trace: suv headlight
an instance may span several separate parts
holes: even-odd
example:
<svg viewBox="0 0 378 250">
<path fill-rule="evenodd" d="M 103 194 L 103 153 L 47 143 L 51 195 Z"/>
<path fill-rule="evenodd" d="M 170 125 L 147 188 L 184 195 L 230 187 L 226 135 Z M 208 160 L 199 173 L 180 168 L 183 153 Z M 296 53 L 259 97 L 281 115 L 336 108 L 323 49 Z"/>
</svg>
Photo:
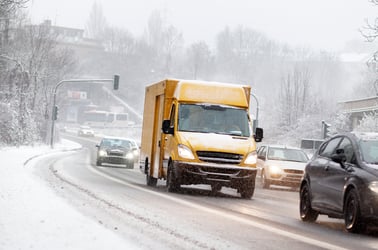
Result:
<svg viewBox="0 0 378 250">
<path fill-rule="evenodd" d="M 374 181 L 368 184 L 370 185 L 368 186 L 370 190 L 374 192 L 374 193 L 378 193 L 378 182 L 376 181 Z"/>
<path fill-rule="evenodd" d="M 279 175 L 283 174 L 282 168 L 278 166 L 274 165 L 270 165 L 272 166 L 269 166 L 269 173 L 272 175 Z"/>
<path fill-rule="evenodd" d="M 244 162 L 245 164 L 249 164 L 253 165 L 257 163 L 257 155 L 256 151 L 251 151 L 253 152 L 250 152 L 247 156 L 245 161 Z"/>
<path fill-rule="evenodd" d="M 126 155 L 126 158 L 129 159 L 133 159 L 134 158 L 134 154 L 132 152 L 128 152 Z"/>
<path fill-rule="evenodd" d="M 99 156 L 107 156 L 107 154 L 106 150 L 99 150 Z"/>
<path fill-rule="evenodd" d="M 187 146 L 180 144 L 178 146 L 178 153 L 179 157 L 189 159 L 195 159 L 195 158 L 192 152 Z"/>
</svg>

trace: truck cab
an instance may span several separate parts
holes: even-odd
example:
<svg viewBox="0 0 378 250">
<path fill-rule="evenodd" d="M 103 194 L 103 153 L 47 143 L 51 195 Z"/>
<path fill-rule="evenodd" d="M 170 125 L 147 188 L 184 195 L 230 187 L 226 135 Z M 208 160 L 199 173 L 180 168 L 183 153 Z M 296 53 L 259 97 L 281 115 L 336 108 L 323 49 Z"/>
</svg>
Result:
<svg viewBox="0 0 378 250">
<path fill-rule="evenodd" d="M 243 198 L 251 198 L 254 192 L 257 169 L 256 164 L 256 141 L 261 141 L 263 136 L 262 129 L 258 128 L 254 136 L 249 115 L 249 106 L 250 86 L 209 82 L 203 82 L 183 80 L 167 80 L 159 83 L 162 89 L 162 95 L 153 94 L 151 98 L 155 100 L 151 121 L 145 124 L 145 119 L 143 125 L 141 145 L 141 170 L 146 174 L 147 184 L 152 186 L 156 185 L 157 179 L 165 179 L 168 191 L 173 192 L 178 191 L 182 185 L 199 184 L 207 184 L 211 186 L 213 192 L 217 192 L 223 187 L 236 188 Z M 151 134 L 151 138 L 147 138 L 145 129 L 155 127 L 155 131 Z M 146 114 L 146 100 L 145 102 L 145 115 L 149 117 L 150 113 Z M 153 92 L 147 86 L 146 92 Z"/>
</svg>

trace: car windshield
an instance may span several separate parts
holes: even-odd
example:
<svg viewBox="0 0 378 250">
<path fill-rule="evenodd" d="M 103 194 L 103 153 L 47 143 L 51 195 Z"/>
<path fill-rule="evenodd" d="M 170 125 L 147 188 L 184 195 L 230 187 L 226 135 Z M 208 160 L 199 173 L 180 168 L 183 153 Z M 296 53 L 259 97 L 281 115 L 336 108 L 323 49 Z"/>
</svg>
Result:
<svg viewBox="0 0 378 250">
<path fill-rule="evenodd" d="M 282 148 L 278 148 L 270 147 L 268 151 L 268 159 L 271 160 L 291 161 L 300 162 L 306 162 L 308 161 L 308 157 L 302 150 L 296 149 Z"/>
<path fill-rule="evenodd" d="M 361 152 L 363 161 L 364 161 L 371 164 L 377 164 L 378 166 L 378 140 L 361 140 L 360 143 Z"/>
<path fill-rule="evenodd" d="M 206 104 L 180 104 L 179 108 L 178 125 L 178 130 L 181 131 L 193 132 L 208 133 L 215 133 L 249 137 L 251 133 L 250 125 L 247 111 L 244 109 L 218 105 Z"/>
<path fill-rule="evenodd" d="M 130 142 L 126 140 L 116 139 L 103 139 L 101 143 L 101 147 L 116 148 L 124 148 L 129 149 L 131 148 L 131 144 Z"/>
</svg>

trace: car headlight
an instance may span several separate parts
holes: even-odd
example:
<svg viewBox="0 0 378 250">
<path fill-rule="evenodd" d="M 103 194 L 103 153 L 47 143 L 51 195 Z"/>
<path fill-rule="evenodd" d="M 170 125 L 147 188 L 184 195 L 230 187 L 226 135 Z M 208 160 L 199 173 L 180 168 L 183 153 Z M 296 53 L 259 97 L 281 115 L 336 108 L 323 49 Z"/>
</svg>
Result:
<svg viewBox="0 0 378 250">
<path fill-rule="evenodd" d="M 99 156 L 107 156 L 107 152 L 104 150 L 99 150 Z"/>
<path fill-rule="evenodd" d="M 133 159 L 134 157 L 133 153 L 132 152 L 128 152 L 126 155 L 126 158 L 129 159 Z"/>
<path fill-rule="evenodd" d="M 180 144 L 178 146 L 178 153 L 179 157 L 189 159 L 195 159 L 195 158 L 192 152 L 187 146 Z"/>
<path fill-rule="evenodd" d="M 257 155 L 256 151 L 254 151 L 250 152 L 247 156 L 245 162 L 244 160 L 245 164 L 250 164 L 252 165 L 257 163 Z"/>
<path fill-rule="evenodd" d="M 281 168 L 275 165 L 271 165 L 270 167 L 269 165 L 269 171 L 270 175 L 281 175 L 283 172 Z"/>
<path fill-rule="evenodd" d="M 378 182 L 376 181 L 374 181 L 368 184 L 370 185 L 368 186 L 370 190 L 376 193 L 378 193 Z"/>
</svg>

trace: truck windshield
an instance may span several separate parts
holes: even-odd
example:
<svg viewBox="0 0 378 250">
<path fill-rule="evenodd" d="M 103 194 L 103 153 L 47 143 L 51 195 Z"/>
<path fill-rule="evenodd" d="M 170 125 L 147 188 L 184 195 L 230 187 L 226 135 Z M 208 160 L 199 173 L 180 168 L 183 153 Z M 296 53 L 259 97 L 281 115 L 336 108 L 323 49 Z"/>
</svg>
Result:
<svg viewBox="0 0 378 250">
<path fill-rule="evenodd" d="M 249 137 L 251 133 L 250 125 L 247 110 L 228 106 L 208 104 L 179 104 L 178 126 L 178 130 L 181 131 L 205 133 L 215 133 L 233 135 L 245 137 Z"/>
</svg>

